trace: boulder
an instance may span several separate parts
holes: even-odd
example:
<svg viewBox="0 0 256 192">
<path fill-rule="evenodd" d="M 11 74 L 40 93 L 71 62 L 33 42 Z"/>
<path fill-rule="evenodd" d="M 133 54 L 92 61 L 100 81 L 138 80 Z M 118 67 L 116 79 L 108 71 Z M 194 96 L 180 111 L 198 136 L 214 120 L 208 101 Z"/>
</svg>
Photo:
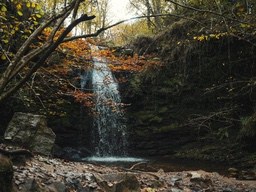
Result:
<svg viewBox="0 0 256 192">
<path fill-rule="evenodd" d="M 55 141 L 56 136 L 52 130 L 48 127 L 47 126 L 46 117 L 42 115 L 33 115 L 35 114 L 17 112 L 14 115 L 8 126 L 6 131 L 4 135 L 5 140 L 6 140 L 14 144 L 23 146 L 29 149 L 33 152 L 34 152 L 45 155 L 50 155 Z"/>
</svg>

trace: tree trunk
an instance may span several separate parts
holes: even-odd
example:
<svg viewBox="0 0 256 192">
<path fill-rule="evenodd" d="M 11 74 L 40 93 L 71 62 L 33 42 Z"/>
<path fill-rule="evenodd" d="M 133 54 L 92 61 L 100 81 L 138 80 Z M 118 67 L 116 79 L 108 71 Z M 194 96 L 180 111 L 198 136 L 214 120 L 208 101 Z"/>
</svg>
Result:
<svg viewBox="0 0 256 192">
<path fill-rule="evenodd" d="M 151 21 L 150 16 L 152 12 L 152 10 L 149 0 L 146 0 L 145 3 L 145 4 L 147 11 L 146 15 L 147 17 L 147 24 L 149 29 L 151 29 Z"/>
<path fill-rule="evenodd" d="M 156 15 L 160 15 L 162 13 L 161 8 L 161 0 L 153 0 L 153 4 L 154 14 Z M 161 30 L 161 18 L 160 16 L 156 16 L 154 20 L 155 20 L 155 24 L 157 28 L 158 31 Z"/>
</svg>

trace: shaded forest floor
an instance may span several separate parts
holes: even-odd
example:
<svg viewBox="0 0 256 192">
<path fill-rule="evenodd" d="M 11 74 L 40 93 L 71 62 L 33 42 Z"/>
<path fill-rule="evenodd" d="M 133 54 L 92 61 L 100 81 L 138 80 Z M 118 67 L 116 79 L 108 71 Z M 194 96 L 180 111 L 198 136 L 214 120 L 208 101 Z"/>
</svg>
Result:
<svg viewBox="0 0 256 192">
<path fill-rule="evenodd" d="M 28 161 L 22 166 L 14 166 L 14 182 L 19 191 L 27 191 L 31 190 L 36 191 L 119 191 L 142 191 L 147 192 L 166 191 L 179 192 L 184 191 L 188 192 L 197 191 L 206 191 L 247 192 L 256 192 L 256 181 L 241 181 L 230 178 L 224 177 L 215 172 L 211 173 L 200 170 L 185 171 L 179 172 L 165 172 L 161 169 L 153 172 L 142 171 L 142 164 L 138 164 L 129 168 L 91 164 L 83 162 L 72 162 L 39 156 L 36 156 Z"/>
</svg>

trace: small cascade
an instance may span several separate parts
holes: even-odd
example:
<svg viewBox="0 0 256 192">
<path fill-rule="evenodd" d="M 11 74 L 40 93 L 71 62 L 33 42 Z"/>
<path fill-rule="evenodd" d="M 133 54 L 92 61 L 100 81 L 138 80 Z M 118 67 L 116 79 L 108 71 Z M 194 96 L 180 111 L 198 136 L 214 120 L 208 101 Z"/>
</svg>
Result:
<svg viewBox="0 0 256 192">
<path fill-rule="evenodd" d="M 120 95 L 118 89 L 118 85 L 115 81 L 113 75 L 104 58 L 95 57 L 93 58 L 94 66 L 92 73 L 92 84 L 95 96 L 95 101 L 96 105 L 95 110 L 96 113 L 94 119 L 93 142 L 95 150 L 95 155 L 99 157 L 120 156 L 127 156 L 127 145 L 126 126 L 124 122 L 125 119 L 120 105 L 121 103 Z"/>
</svg>

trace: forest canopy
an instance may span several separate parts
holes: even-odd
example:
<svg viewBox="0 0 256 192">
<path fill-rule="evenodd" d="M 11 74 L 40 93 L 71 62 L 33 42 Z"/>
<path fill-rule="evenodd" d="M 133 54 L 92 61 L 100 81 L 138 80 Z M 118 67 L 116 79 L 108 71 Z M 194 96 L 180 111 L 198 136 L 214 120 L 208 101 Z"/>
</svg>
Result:
<svg viewBox="0 0 256 192">
<path fill-rule="evenodd" d="M 129 43 L 141 34 L 152 37 L 168 28 L 171 24 L 179 19 L 189 20 L 201 25 L 201 31 L 196 29 L 191 29 L 188 35 L 195 40 L 202 41 L 206 41 L 213 38 L 218 39 L 224 36 L 234 36 L 254 45 L 256 45 L 252 38 L 255 33 L 255 9 L 253 8 L 254 2 L 249 0 L 224 1 L 210 0 L 205 1 L 193 0 L 171 1 L 173 0 L 130 0 L 130 8 L 138 15 L 127 24 L 122 21 L 111 25 L 111 16 L 109 10 L 110 2 L 106 0 L 75 0 L 71 1 L 67 0 L 40 0 L 36 1 L 24 0 L 20 1 L 16 0 L 5 0 L 0 3 L 0 7 L 1 11 L 0 16 L 1 32 L 1 50 L 0 54 L 1 64 L 0 93 L 0 102 L 16 93 L 47 60 L 49 57 L 62 43 L 72 41 L 80 38 L 99 37 L 100 41 L 110 45 L 124 45 Z"/>
</svg>

